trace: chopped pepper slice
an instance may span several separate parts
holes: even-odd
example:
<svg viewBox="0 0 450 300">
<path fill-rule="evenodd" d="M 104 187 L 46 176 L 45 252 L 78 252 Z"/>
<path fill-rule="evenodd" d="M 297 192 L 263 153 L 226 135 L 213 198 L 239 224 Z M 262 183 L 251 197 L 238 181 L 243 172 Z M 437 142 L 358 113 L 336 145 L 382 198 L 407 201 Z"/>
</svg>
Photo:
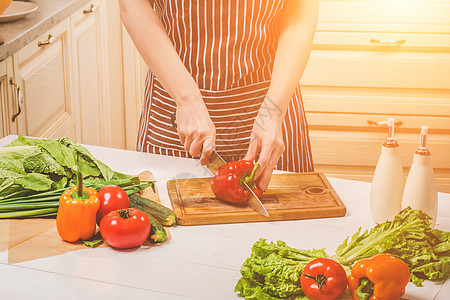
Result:
<svg viewBox="0 0 450 300">
<path fill-rule="evenodd" d="M 262 197 L 262 190 L 258 188 L 253 180 L 255 174 L 260 165 L 257 164 L 253 165 L 253 163 L 245 160 L 239 161 L 232 161 L 221 166 L 220 166 L 216 172 L 216 176 L 211 179 L 211 188 L 216 197 L 225 201 L 238 204 L 244 204 L 248 202 L 250 192 L 245 187 L 242 182 L 246 182 L 249 186 L 258 197 Z"/>
<path fill-rule="evenodd" d="M 410 279 L 410 272 L 408 266 L 403 260 L 399 259 L 388 253 L 378 254 L 366 259 L 361 260 L 355 264 L 351 270 L 351 274 L 348 279 L 348 285 L 352 294 L 353 300 L 394 300 L 398 299 L 404 294 L 406 286 Z"/>
<path fill-rule="evenodd" d="M 70 242 L 75 242 L 79 240 L 88 240 L 95 234 L 96 226 L 96 218 L 97 212 L 100 206 L 100 202 L 98 198 L 96 189 L 83 187 L 83 178 L 80 169 L 76 166 L 72 169 L 76 173 L 78 185 L 72 188 L 64 191 L 59 200 L 59 205 L 56 222 L 59 235 L 64 240 Z M 78 191 L 82 190 L 81 196 Z"/>
</svg>

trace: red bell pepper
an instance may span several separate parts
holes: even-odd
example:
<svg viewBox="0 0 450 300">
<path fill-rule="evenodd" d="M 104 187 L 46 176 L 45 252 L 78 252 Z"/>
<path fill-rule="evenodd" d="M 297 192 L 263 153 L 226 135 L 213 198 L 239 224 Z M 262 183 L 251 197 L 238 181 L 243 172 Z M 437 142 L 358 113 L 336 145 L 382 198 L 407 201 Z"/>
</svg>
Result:
<svg viewBox="0 0 450 300">
<path fill-rule="evenodd" d="M 239 204 L 244 204 L 248 202 L 250 193 L 245 187 L 242 182 L 246 182 L 249 186 L 258 197 L 262 196 L 262 190 L 256 186 L 256 184 L 253 180 L 255 174 L 260 165 L 258 164 L 253 165 L 253 163 L 245 160 L 239 161 L 232 161 L 221 166 L 219 168 L 216 172 L 216 176 L 211 179 L 211 188 L 216 197 L 224 201 Z"/>
</svg>

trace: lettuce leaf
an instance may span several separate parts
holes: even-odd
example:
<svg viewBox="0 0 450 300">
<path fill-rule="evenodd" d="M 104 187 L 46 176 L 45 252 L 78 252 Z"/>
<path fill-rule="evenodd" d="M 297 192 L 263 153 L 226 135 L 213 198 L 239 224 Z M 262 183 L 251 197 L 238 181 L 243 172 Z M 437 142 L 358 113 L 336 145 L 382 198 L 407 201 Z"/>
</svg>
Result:
<svg viewBox="0 0 450 300">
<path fill-rule="evenodd" d="M 267 243 L 265 239 L 261 239 L 253 244 L 251 256 L 244 262 L 241 268 L 241 273 L 242 277 L 238 282 L 234 290 L 247 299 L 294 299 L 298 300 L 302 299 L 306 299 L 301 289 L 299 280 L 302 271 L 306 264 L 318 257 L 328 257 L 324 250 L 301 250 L 289 247 L 282 241 Z"/>
</svg>

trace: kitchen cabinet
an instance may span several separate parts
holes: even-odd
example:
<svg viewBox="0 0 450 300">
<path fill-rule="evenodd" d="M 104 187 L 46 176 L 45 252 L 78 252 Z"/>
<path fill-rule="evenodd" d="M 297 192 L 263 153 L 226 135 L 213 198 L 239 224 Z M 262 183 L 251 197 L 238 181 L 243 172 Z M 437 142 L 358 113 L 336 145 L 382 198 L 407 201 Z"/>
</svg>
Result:
<svg viewBox="0 0 450 300">
<path fill-rule="evenodd" d="M 110 7 L 116 5 L 103 0 L 91 2 L 75 12 L 71 17 L 73 73 L 73 98 L 80 112 L 78 127 L 80 131 L 80 142 L 93 145 L 106 145 L 119 148 L 124 147 L 124 120 L 121 76 L 114 75 L 121 73 L 122 57 L 120 42 L 120 19 L 117 11 Z"/>
<path fill-rule="evenodd" d="M 122 88 L 122 53 L 118 4 L 102 0 L 95 0 L 87 3 L 38 37 L 2 62 L 2 73 L 6 66 L 12 65 L 10 73 L 14 84 L 9 85 L 9 76 L 2 76 L 2 106 L 2 114 L 13 115 L 18 112 L 18 101 L 23 98 L 20 115 L 11 124 L 2 126 L 2 134 L 20 134 L 38 137 L 55 138 L 66 136 L 77 142 L 82 143 L 120 148 L 124 147 L 125 137 Z M 22 96 L 19 100 L 17 89 L 20 89 Z M 10 87 L 5 90 L 6 83 Z M 7 122 L 2 118 L 2 124 Z"/>
<path fill-rule="evenodd" d="M 97 25 L 99 21 L 98 2 L 93 2 L 88 8 L 81 9 L 74 13 L 71 19 L 71 26 L 73 41 L 72 46 L 73 76 L 73 99 L 79 104 L 80 116 L 79 129 L 81 138 L 80 142 L 95 145 L 102 145 L 102 130 L 101 126 L 102 122 L 101 91 L 101 87 L 102 79 L 98 75 L 102 67 L 100 58 L 102 53 L 103 47 L 99 36 L 100 32 Z"/>
<path fill-rule="evenodd" d="M 439 191 L 450 192 L 450 74 L 450 1 L 347 1 L 330 0 L 320 2 L 319 19 L 312 53 L 301 82 L 304 102 L 309 124 L 311 142 L 316 170 L 334 177 L 370 181 L 372 177 L 381 149 L 381 145 L 387 136 L 387 129 L 383 122 L 389 117 L 395 118 L 397 123 L 396 136 L 400 144 L 402 162 L 406 176 L 412 161 L 413 154 L 419 143 L 420 125 L 430 126 L 428 142 L 432 155 L 432 160 Z"/>
<path fill-rule="evenodd" d="M 71 79 L 69 61 L 70 53 L 69 20 L 60 23 L 33 41 L 13 55 L 14 73 L 14 83 L 22 90 L 23 104 L 20 113 L 14 121 L 17 125 L 18 133 L 31 136 L 54 138 L 65 136 L 75 140 L 79 140 L 79 134 L 76 130 L 77 115 L 71 92 Z"/>
<path fill-rule="evenodd" d="M 23 106 L 20 113 L 14 121 L 17 123 L 18 133 L 31 136 L 50 138 L 55 138 L 67 136 L 75 140 L 79 140 L 79 135 L 76 129 L 77 113 L 71 93 L 70 54 L 69 19 L 58 24 L 50 30 L 46 32 L 13 55 L 14 73 L 14 82 L 23 92 Z"/>
</svg>

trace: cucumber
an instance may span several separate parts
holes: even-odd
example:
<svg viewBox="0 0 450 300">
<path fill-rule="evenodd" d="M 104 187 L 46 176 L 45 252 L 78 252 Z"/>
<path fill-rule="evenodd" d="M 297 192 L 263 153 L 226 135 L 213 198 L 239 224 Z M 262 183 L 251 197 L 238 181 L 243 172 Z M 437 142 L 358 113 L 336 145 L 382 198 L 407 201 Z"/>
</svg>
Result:
<svg viewBox="0 0 450 300">
<path fill-rule="evenodd" d="M 172 210 L 156 202 L 146 198 L 140 196 L 135 194 L 129 195 L 130 203 L 130 207 L 139 209 L 148 215 L 151 215 L 163 225 L 166 226 L 170 226 L 174 224 L 176 220 L 176 216 Z"/>
<path fill-rule="evenodd" d="M 147 214 L 150 220 L 151 226 L 149 237 L 153 242 L 160 243 L 165 241 L 167 236 L 164 228 L 161 223 L 156 220 L 151 214 Z"/>
</svg>

